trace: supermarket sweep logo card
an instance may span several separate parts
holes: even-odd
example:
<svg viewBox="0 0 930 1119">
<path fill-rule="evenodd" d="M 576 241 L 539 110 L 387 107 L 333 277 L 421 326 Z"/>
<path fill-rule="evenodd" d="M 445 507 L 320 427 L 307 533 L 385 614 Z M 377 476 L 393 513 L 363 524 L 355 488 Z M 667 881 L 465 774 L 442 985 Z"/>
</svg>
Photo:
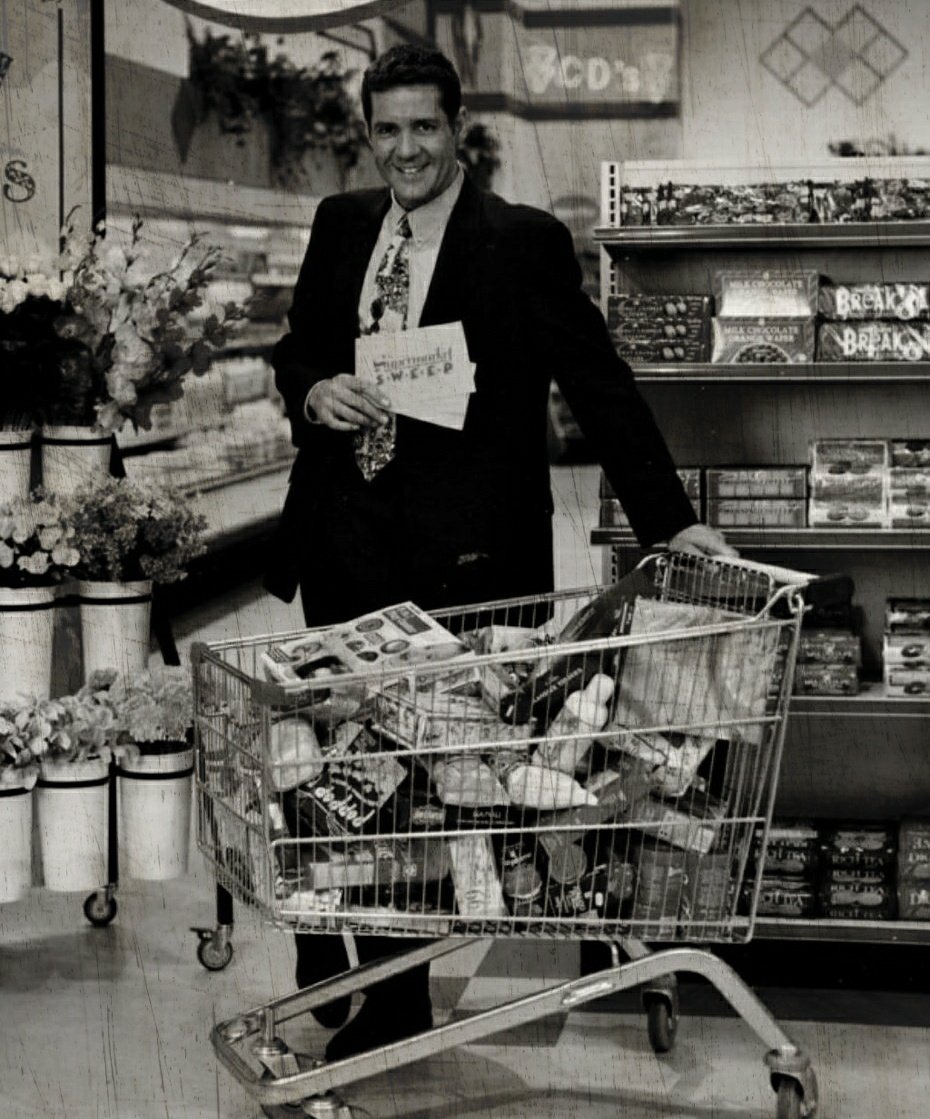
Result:
<svg viewBox="0 0 930 1119">
<path fill-rule="evenodd" d="M 375 387 L 387 397 L 394 413 L 457 430 L 463 429 L 470 394 L 474 391 L 474 365 L 469 359 L 467 345 L 461 322 L 360 336 L 356 342 L 356 376 Z"/>
</svg>

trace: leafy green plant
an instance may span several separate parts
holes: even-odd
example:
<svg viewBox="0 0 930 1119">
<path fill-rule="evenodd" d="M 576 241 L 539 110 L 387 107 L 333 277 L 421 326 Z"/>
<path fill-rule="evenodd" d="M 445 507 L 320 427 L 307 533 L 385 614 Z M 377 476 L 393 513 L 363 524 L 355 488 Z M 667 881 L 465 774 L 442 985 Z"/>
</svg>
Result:
<svg viewBox="0 0 930 1119">
<path fill-rule="evenodd" d="M 193 689 L 189 672 L 181 668 L 165 666 L 152 668 L 129 676 L 119 676 L 110 688 L 109 699 L 124 734 L 132 743 L 166 742 L 185 742 L 193 723 Z"/>
</svg>

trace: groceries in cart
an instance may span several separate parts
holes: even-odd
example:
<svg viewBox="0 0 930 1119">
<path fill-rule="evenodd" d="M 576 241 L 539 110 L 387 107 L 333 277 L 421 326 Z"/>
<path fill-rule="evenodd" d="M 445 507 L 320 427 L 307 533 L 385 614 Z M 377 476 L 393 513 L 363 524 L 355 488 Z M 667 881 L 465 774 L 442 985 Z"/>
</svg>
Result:
<svg viewBox="0 0 930 1119">
<path fill-rule="evenodd" d="M 251 725 L 241 717 L 217 729 L 216 713 L 200 719 L 206 749 L 214 739 L 238 781 L 206 790 L 217 863 L 235 889 L 279 919 L 310 928 L 436 932 L 496 928 L 500 922 L 602 932 L 606 920 L 661 939 L 696 921 L 720 926 L 733 912 L 752 834 L 768 807 L 759 792 L 773 776 L 775 731 L 787 698 L 791 619 L 774 621 L 763 609 L 772 590 L 740 572 L 727 582 L 705 563 L 665 569 L 662 581 L 642 566 L 600 594 L 552 596 L 429 616 L 412 603 L 402 603 L 337 626 L 256 642 L 251 666 L 237 649 L 236 676 L 213 679 L 212 695 L 237 700 L 232 680 L 250 681 Z"/>
</svg>

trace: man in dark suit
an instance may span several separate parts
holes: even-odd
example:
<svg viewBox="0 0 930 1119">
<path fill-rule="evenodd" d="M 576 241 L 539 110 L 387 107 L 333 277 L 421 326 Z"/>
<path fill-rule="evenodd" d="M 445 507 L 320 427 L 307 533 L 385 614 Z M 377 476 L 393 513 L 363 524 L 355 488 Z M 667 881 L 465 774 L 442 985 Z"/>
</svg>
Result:
<svg viewBox="0 0 930 1119">
<path fill-rule="evenodd" d="M 376 164 L 388 188 L 324 198 L 317 211 L 289 317 L 290 330 L 273 352 L 276 381 L 285 401 L 298 451 L 266 586 L 289 602 L 299 586 L 308 625 L 329 625 L 407 598 L 428 609 L 552 590 L 552 510 L 546 432 L 550 380 L 555 377 L 645 547 L 664 541 L 674 548 L 711 554 L 732 552 L 717 532 L 698 523 L 663 440 L 627 366 L 617 357 L 602 317 L 583 290 L 568 229 L 542 211 L 478 192 L 457 165 L 456 150 L 464 118 L 459 81 L 452 64 L 438 52 L 402 45 L 379 57 L 365 73 L 361 100 Z M 356 337 L 371 330 L 398 330 L 461 322 L 476 374 L 462 431 L 390 414 L 387 400 L 353 374 Z M 330 1060 L 429 1028 L 431 1015 L 426 967 L 371 988 L 361 1013 L 329 1043 Z M 298 936 L 298 984 L 306 985 L 348 966 L 341 938 Z M 369 937 L 359 942 L 360 959 L 378 958 L 399 942 Z M 339 1025 L 349 1013 L 346 999 L 316 1015 L 324 1024 Z"/>
</svg>

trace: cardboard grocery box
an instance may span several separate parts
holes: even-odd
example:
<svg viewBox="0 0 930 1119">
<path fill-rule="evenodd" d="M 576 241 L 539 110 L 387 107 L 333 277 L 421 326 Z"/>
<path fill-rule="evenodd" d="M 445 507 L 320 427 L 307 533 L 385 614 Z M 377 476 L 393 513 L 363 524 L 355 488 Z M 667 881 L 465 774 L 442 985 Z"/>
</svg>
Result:
<svg viewBox="0 0 930 1119">
<path fill-rule="evenodd" d="M 817 314 L 819 277 L 817 271 L 805 270 L 720 270 L 714 276 L 714 294 L 718 318 L 736 319 L 756 317 L 795 319 L 803 319 Z"/>
<path fill-rule="evenodd" d="M 814 318 L 734 318 L 730 319 L 716 318 L 712 322 L 713 336 L 711 361 L 715 363 L 742 364 L 748 363 L 783 364 L 807 363 L 813 361 L 815 348 Z"/>
</svg>

